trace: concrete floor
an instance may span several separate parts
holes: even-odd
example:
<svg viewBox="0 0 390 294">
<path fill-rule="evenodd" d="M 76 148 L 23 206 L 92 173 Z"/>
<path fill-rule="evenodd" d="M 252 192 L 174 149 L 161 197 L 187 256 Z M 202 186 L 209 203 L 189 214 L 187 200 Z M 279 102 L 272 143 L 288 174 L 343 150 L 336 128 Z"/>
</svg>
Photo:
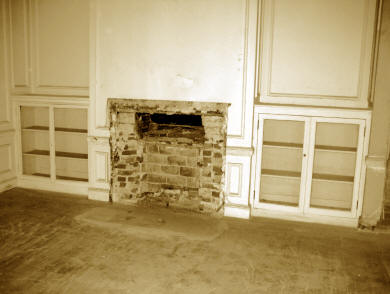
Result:
<svg viewBox="0 0 390 294">
<path fill-rule="evenodd" d="M 0 293 L 233 293 L 390 293 L 390 234 L 385 232 L 360 231 L 356 229 L 265 219 L 247 221 L 217 218 L 179 213 L 166 209 L 138 208 L 100 203 L 73 196 L 18 189 L 13 189 L 0 195 Z"/>
</svg>

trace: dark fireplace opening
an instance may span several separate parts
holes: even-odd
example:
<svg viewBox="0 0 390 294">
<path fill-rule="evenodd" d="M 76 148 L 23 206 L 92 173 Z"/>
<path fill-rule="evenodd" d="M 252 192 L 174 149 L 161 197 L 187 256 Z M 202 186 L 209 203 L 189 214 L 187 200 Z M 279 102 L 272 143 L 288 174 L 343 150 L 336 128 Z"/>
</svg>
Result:
<svg viewBox="0 0 390 294">
<path fill-rule="evenodd" d="M 146 113 L 140 113 L 136 112 L 136 117 L 138 132 L 141 139 L 146 138 L 158 137 L 163 138 L 185 138 L 189 139 L 195 143 L 203 143 L 205 139 L 205 132 L 202 123 L 202 119 L 201 115 L 183 114 Z"/>
</svg>

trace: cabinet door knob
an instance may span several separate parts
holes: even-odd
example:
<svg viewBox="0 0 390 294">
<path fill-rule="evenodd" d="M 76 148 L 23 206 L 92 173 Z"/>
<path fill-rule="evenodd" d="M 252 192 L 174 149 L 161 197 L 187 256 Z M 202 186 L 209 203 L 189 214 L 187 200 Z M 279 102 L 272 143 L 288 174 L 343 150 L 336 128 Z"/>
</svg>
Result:
<svg viewBox="0 0 390 294">
<path fill-rule="evenodd" d="M 306 157 L 306 154 L 304 152 L 303 157 Z"/>
</svg>

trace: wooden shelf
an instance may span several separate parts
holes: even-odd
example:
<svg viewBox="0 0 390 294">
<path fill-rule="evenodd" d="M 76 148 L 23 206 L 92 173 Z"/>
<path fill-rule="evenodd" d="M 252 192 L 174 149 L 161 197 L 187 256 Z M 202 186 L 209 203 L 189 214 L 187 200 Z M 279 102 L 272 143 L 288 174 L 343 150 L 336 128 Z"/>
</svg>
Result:
<svg viewBox="0 0 390 294">
<path fill-rule="evenodd" d="M 72 158 L 79 159 L 88 159 L 88 154 L 78 153 L 68 152 L 56 151 L 56 157 Z"/>
<path fill-rule="evenodd" d="M 333 181 L 337 181 L 353 183 L 354 179 L 354 177 L 352 176 L 346 176 L 327 174 L 322 174 L 314 173 L 312 177 L 313 180 L 320 180 Z"/>
<path fill-rule="evenodd" d="M 262 203 L 269 204 L 273 204 L 287 206 L 296 207 L 300 204 L 299 203 L 295 203 L 282 201 L 275 201 L 277 200 L 273 201 L 273 200 L 262 199 L 260 195 L 260 202 Z"/>
<path fill-rule="evenodd" d="M 55 130 L 56 132 L 60 132 L 75 133 L 87 134 L 87 129 L 68 128 L 56 127 Z M 45 126 L 29 126 L 31 127 L 27 127 L 23 128 L 23 130 L 30 131 L 48 131 L 49 129 L 49 127 Z"/>
<path fill-rule="evenodd" d="M 87 129 L 68 128 L 56 127 L 55 130 L 57 132 L 61 132 L 76 133 L 87 134 Z"/>
<path fill-rule="evenodd" d="M 36 176 L 45 177 L 49 178 L 50 176 L 50 174 L 40 173 L 34 173 L 31 175 Z"/>
<path fill-rule="evenodd" d="M 262 169 L 261 171 L 261 175 L 275 176 L 286 177 L 299 178 L 301 177 L 301 173 L 299 172 L 290 171 L 276 170 L 266 169 Z"/>
<path fill-rule="evenodd" d="M 61 180 L 65 180 L 76 181 L 88 182 L 88 179 L 84 178 L 73 177 L 65 176 L 57 175 L 56 178 Z"/>
<path fill-rule="evenodd" d="M 278 147 L 295 148 L 303 148 L 303 144 L 296 143 L 278 142 L 264 141 L 263 144 L 263 146 L 271 146 Z"/>
<path fill-rule="evenodd" d="M 22 153 L 25 155 L 29 155 L 44 156 L 48 156 L 50 155 L 50 151 L 46 150 L 32 150 L 30 151 Z"/>
<path fill-rule="evenodd" d="M 315 145 L 315 149 L 320 150 L 331 151 L 335 151 L 352 152 L 356 152 L 357 150 L 357 148 L 353 147 L 334 146 L 322 145 Z"/>
<path fill-rule="evenodd" d="M 29 126 L 31 127 L 26 127 L 22 129 L 25 130 L 40 131 L 48 131 L 49 129 L 49 127 L 47 126 Z"/>
<path fill-rule="evenodd" d="M 79 153 L 65 152 L 60 151 L 56 151 L 56 157 L 60 157 L 78 159 L 88 159 L 88 154 Z M 33 151 L 26 152 L 23 154 L 28 155 L 45 156 L 49 156 L 50 154 L 51 153 L 47 150 L 31 150 Z"/>
</svg>

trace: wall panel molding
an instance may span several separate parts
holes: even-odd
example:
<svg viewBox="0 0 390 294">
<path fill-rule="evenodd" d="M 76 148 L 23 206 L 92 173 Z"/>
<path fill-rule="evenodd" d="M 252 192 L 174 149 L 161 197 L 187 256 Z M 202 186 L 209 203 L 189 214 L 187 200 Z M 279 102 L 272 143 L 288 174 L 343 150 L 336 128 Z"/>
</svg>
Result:
<svg viewBox="0 0 390 294">
<path fill-rule="evenodd" d="M 234 146 L 251 147 L 251 141 L 253 114 L 254 88 L 255 84 L 256 50 L 256 43 L 257 27 L 259 3 L 259 0 L 243 0 L 245 3 L 245 14 L 243 26 L 243 36 L 244 50 L 243 65 L 242 88 L 241 100 L 240 129 L 240 133 L 229 133 L 229 126 L 228 129 L 227 146 Z M 227 124 L 237 124 L 238 122 L 234 120 L 230 120 Z"/>
<path fill-rule="evenodd" d="M 84 79 L 80 73 L 80 66 L 85 65 L 87 75 L 88 56 L 83 57 L 82 50 L 77 50 L 77 54 L 64 59 L 60 57 L 69 55 L 68 51 L 76 44 L 81 47 L 75 48 L 83 48 L 80 40 L 65 41 L 72 34 L 80 38 L 79 33 L 82 29 L 77 22 L 73 21 L 51 25 L 43 25 L 46 34 L 41 33 L 40 21 L 61 21 L 53 14 L 57 13 L 65 18 L 65 14 L 76 5 L 85 5 L 83 1 L 73 2 L 60 0 L 56 1 L 36 0 L 7 0 L 8 4 L 9 42 L 10 59 L 11 63 L 9 67 L 10 77 L 11 93 L 16 95 L 31 94 L 54 95 L 89 96 L 88 77 L 84 85 L 77 81 Z M 88 18 L 88 8 L 79 11 L 78 19 Z M 45 71 L 45 76 L 56 82 L 42 80 L 42 71 Z M 45 20 L 39 13 L 39 9 L 45 9 Z M 44 53 L 40 45 L 43 41 L 46 47 Z M 62 52 L 62 56 L 57 56 L 55 52 Z M 84 30 L 88 31 L 88 21 Z M 71 25 L 79 25 L 72 30 Z M 89 41 L 84 42 L 86 47 Z M 42 40 L 43 34 L 46 39 Z M 66 46 L 70 46 L 67 51 Z"/>
<path fill-rule="evenodd" d="M 345 1 L 335 2 L 321 1 L 316 7 L 322 7 L 322 14 L 328 16 L 321 19 L 316 17 L 313 6 L 304 5 L 305 2 L 292 2 L 280 0 L 262 0 L 262 12 L 260 16 L 259 43 L 259 57 L 257 91 L 260 102 L 273 103 L 312 105 L 350 107 L 367 107 L 370 93 L 370 80 L 373 52 L 375 22 L 377 5 L 375 0 L 361 0 L 351 3 Z M 310 28 L 303 26 L 309 20 L 314 24 Z M 345 35 L 351 36 L 350 41 L 343 43 Z M 351 17 L 345 18 L 344 10 L 348 11 Z M 294 5 L 294 10 L 289 9 L 289 5 Z M 333 18 L 331 23 L 328 18 Z"/>
<path fill-rule="evenodd" d="M 39 0 L 29 0 L 32 1 L 31 10 L 31 21 L 30 26 L 32 29 L 31 34 L 32 44 L 31 48 L 33 59 L 33 93 L 50 94 L 76 95 L 89 96 L 88 85 L 75 84 L 71 85 L 64 85 L 62 80 L 58 80 L 57 83 L 50 83 L 46 81 L 42 81 L 42 72 L 43 68 L 41 66 L 45 59 L 49 57 L 52 58 L 54 53 L 49 54 L 43 53 L 40 45 L 42 34 L 41 35 L 40 21 L 46 21 L 41 19 L 40 9 L 45 5 L 45 1 Z M 48 46 L 52 46 L 56 43 L 55 38 L 64 38 L 55 31 L 53 32 L 48 32 L 53 34 L 53 40 L 49 42 Z M 65 60 L 63 66 L 58 66 L 58 69 L 66 69 L 67 63 L 72 60 Z M 80 68 L 74 68 L 75 74 L 74 72 L 75 77 Z M 70 48 L 75 45 L 73 43 L 69 43 Z M 67 2 L 61 3 L 61 1 L 57 4 L 63 4 Z M 77 43 L 80 41 L 73 40 Z M 84 11 L 84 13 L 88 13 L 88 11 Z M 82 46 L 82 44 L 78 44 L 78 46 Z M 50 73 L 54 75 L 54 71 Z M 88 59 L 83 62 L 88 62 Z M 67 25 L 70 26 L 71 22 Z M 75 3 L 71 4 L 75 6 Z"/>
<path fill-rule="evenodd" d="M 0 165 L 0 192 L 8 189 L 14 187 L 16 183 L 15 178 L 16 180 L 16 173 L 15 150 L 15 135 L 13 131 L 6 132 L 0 132 L 0 160 L 1 164 Z"/>
<path fill-rule="evenodd" d="M 30 2 L 29 0 L 18 0 L 16 1 L 8 0 L 7 6 L 8 14 L 8 18 L 9 36 L 8 40 L 9 52 L 9 58 L 10 62 L 9 66 L 11 91 L 15 93 L 22 93 L 31 91 L 31 75 L 29 70 L 31 67 L 30 34 L 30 16 L 29 12 Z"/>
<path fill-rule="evenodd" d="M 0 3 L 0 132 L 4 131 L 8 131 L 12 129 L 12 123 L 11 108 L 9 96 L 9 78 L 10 80 L 9 71 L 9 54 L 8 41 L 9 35 L 8 16 L 8 0 L 2 0 Z"/>
</svg>

